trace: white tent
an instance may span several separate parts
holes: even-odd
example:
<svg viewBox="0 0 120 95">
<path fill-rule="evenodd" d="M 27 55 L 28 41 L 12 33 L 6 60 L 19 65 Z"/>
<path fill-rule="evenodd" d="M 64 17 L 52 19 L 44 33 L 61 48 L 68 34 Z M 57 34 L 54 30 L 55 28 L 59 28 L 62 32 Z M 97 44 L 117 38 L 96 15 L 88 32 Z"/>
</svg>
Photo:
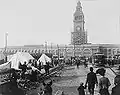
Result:
<svg viewBox="0 0 120 95">
<path fill-rule="evenodd" d="M 46 65 L 46 62 L 51 62 L 51 57 L 50 59 L 47 55 L 43 54 L 42 54 L 40 58 L 38 59 L 37 63 L 39 63 L 39 61 L 40 61 L 42 65 Z"/>
<path fill-rule="evenodd" d="M 11 65 L 11 63 L 9 62 L 5 63 L 0 65 L 0 71 L 5 69 L 9 69 Z"/>
<path fill-rule="evenodd" d="M 11 59 L 8 61 L 11 62 L 11 68 L 18 69 L 19 69 L 19 63 L 24 64 L 25 61 L 27 65 L 30 59 L 34 59 L 29 53 L 17 52 L 17 53 L 13 55 Z"/>
<path fill-rule="evenodd" d="M 8 61 L 12 58 L 13 54 L 12 55 L 8 55 L 7 57 L 7 61 Z"/>
</svg>

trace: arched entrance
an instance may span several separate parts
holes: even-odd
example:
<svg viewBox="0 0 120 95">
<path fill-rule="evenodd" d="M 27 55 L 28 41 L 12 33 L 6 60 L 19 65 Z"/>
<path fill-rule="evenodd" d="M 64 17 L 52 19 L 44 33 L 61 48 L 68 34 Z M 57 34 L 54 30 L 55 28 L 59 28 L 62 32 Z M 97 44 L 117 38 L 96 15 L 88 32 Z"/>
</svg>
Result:
<svg viewBox="0 0 120 95">
<path fill-rule="evenodd" d="M 92 50 L 87 48 L 88 49 L 84 49 L 83 52 L 83 56 L 90 57 L 92 54 Z"/>
</svg>

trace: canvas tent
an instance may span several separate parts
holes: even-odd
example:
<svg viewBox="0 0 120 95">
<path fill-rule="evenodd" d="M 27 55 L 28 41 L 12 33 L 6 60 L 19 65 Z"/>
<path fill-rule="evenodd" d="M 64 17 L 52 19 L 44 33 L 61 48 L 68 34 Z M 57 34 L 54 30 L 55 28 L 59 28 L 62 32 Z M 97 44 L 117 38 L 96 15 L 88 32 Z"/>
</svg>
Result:
<svg viewBox="0 0 120 95">
<path fill-rule="evenodd" d="M 37 63 L 39 63 L 39 61 L 40 61 L 42 65 L 46 65 L 46 62 L 51 62 L 51 57 L 50 59 L 47 55 L 43 54 L 42 54 L 40 58 L 38 59 Z"/>
<path fill-rule="evenodd" d="M 13 54 L 12 55 L 8 55 L 7 57 L 7 61 L 8 61 L 12 58 Z"/>
<path fill-rule="evenodd" d="M 7 62 L 11 62 L 11 68 L 18 69 L 19 69 L 19 63 L 21 63 L 23 65 L 26 60 L 27 65 L 30 59 L 34 59 L 29 53 L 19 52 L 17 52 L 17 53 L 12 56 L 12 58 Z"/>
<path fill-rule="evenodd" d="M 10 69 L 10 67 L 11 63 L 9 62 L 5 63 L 0 65 L 0 71 L 6 69 Z"/>
</svg>

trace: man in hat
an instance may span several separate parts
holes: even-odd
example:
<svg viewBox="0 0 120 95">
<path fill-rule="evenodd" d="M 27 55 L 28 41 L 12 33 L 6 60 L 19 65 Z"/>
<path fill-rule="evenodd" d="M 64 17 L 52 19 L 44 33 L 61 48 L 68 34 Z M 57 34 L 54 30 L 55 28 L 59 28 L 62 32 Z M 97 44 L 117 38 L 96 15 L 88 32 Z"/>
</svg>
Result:
<svg viewBox="0 0 120 95">
<path fill-rule="evenodd" d="M 88 83 L 88 90 L 90 94 L 90 95 L 94 95 L 94 93 L 95 83 L 97 86 L 98 83 L 96 74 L 93 72 L 93 67 L 90 67 L 90 73 L 87 74 L 87 77 L 85 86 L 87 86 Z"/>
</svg>

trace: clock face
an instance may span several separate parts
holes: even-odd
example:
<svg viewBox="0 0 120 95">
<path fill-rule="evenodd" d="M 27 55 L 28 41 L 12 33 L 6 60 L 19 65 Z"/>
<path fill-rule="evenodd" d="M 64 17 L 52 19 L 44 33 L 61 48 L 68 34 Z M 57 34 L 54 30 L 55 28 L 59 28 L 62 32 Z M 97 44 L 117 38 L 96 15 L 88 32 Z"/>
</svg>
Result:
<svg viewBox="0 0 120 95">
<path fill-rule="evenodd" d="M 82 30 L 81 29 L 80 26 L 77 26 L 76 29 L 78 31 Z"/>
</svg>

